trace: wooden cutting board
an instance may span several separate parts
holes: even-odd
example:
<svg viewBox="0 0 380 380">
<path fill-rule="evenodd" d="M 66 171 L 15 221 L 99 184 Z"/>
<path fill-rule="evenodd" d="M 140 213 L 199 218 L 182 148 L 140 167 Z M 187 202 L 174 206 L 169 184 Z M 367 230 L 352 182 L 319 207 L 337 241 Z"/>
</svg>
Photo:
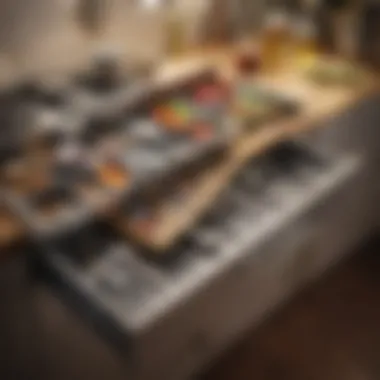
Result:
<svg viewBox="0 0 380 380">
<path fill-rule="evenodd" d="M 297 134 L 326 126 L 328 120 L 340 114 L 357 102 L 376 92 L 380 87 L 378 78 L 373 74 L 368 72 L 368 80 L 360 86 L 354 88 L 340 87 L 322 87 L 312 83 L 298 72 L 288 70 L 268 77 L 252 78 L 255 82 L 274 89 L 285 95 L 299 100 L 302 105 L 300 112 L 296 115 L 264 125 L 258 130 L 243 136 L 232 144 L 229 153 L 224 160 L 215 167 L 208 169 L 195 178 L 188 194 L 177 207 L 165 207 L 165 201 L 159 216 L 155 221 L 155 228 L 148 234 L 128 228 L 128 224 L 124 224 L 126 233 L 131 235 L 143 245 L 159 253 L 163 253 L 180 239 L 183 234 L 194 226 L 199 219 L 209 210 L 235 175 L 249 159 L 263 152 L 276 144 Z M 230 76 L 231 68 L 226 65 L 226 58 L 219 53 L 222 63 L 220 67 L 225 67 Z M 208 65 L 211 59 L 207 56 Z"/>
</svg>

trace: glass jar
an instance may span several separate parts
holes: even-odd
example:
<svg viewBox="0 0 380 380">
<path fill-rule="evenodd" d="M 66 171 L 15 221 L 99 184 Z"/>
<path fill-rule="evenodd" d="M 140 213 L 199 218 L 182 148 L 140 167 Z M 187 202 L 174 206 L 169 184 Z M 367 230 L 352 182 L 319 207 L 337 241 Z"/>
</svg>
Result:
<svg viewBox="0 0 380 380">
<path fill-rule="evenodd" d="M 265 20 L 261 40 L 261 53 L 263 66 L 264 70 L 272 71 L 278 69 L 282 64 L 287 52 L 291 39 L 291 32 L 288 18 L 286 13 L 280 10 L 276 10 L 269 13 Z"/>
<path fill-rule="evenodd" d="M 168 56 L 178 55 L 184 52 L 186 48 L 186 34 L 183 16 L 178 8 L 174 6 L 168 6 L 165 17 L 165 30 L 167 46 L 166 47 Z"/>
<path fill-rule="evenodd" d="M 295 59 L 296 63 L 303 63 L 309 62 L 315 59 L 318 53 L 317 40 L 317 33 L 316 28 L 314 24 L 311 20 L 306 17 L 301 17 L 293 23 L 294 27 L 293 28 L 292 36 L 293 42 L 293 50 L 291 55 Z"/>
</svg>

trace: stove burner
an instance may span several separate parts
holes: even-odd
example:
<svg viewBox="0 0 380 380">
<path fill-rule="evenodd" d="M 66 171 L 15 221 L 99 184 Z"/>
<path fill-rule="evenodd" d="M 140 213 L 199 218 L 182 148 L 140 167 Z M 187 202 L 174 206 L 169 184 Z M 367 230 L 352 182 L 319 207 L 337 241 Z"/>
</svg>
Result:
<svg viewBox="0 0 380 380">
<path fill-rule="evenodd" d="M 107 93 L 113 91 L 119 87 L 123 81 L 121 70 L 118 59 L 112 56 L 107 55 L 103 55 L 94 59 L 89 70 L 85 73 L 79 79 L 79 83 L 82 87 L 91 92 L 100 93 Z"/>
<path fill-rule="evenodd" d="M 52 186 L 32 196 L 32 203 L 36 209 L 44 215 L 53 215 L 60 211 L 64 207 L 74 199 L 73 195 L 71 191 L 64 187 L 60 186 Z"/>
<path fill-rule="evenodd" d="M 34 104 L 43 105 L 49 108 L 60 108 L 66 105 L 67 99 L 68 94 L 66 89 L 60 86 L 50 85 L 41 81 L 36 80 L 26 82 L 15 88 L 13 92 L 17 99 L 25 102 Z"/>
<path fill-rule="evenodd" d="M 97 258 L 106 255 L 115 240 L 114 234 L 105 226 L 95 223 L 91 225 L 80 229 L 69 236 L 63 236 L 58 242 L 58 246 L 66 252 L 78 263 L 86 264 L 92 258 Z"/>
<path fill-rule="evenodd" d="M 100 140 L 104 137 L 117 131 L 120 127 L 120 123 L 118 119 L 113 117 L 94 117 L 88 121 L 86 125 L 83 129 L 80 138 L 83 143 L 92 145 L 91 144 L 95 143 Z"/>
</svg>

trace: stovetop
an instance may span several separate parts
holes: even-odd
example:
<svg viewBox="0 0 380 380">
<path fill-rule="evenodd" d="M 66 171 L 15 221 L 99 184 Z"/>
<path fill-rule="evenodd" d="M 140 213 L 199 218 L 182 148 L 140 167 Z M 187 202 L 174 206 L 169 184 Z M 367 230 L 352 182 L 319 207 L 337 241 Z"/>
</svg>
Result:
<svg viewBox="0 0 380 380">
<path fill-rule="evenodd" d="M 293 143 L 287 143 L 276 148 L 263 157 L 252 161 L 241 172 L 209 214 L 165 257 L 159 260 L 151 253 L 135 247 L 124 237 L 114 231 L 109 225 L 95 224 L 89 229 L 52 241 L 42 249 L 42 260 L 50 271 L 58 278 L 63 289 L 75 289 L 75 293 L 91 301 L 92 309 L 109 316 L 111 323 L 127 333 L 143 329 L 199 291 L 234 266 L 244 263 L 269 240 L 274 239 L 283 227 L 314 206 L 354 171 L 357 164 L 356 159 L 345 157 L 324 157 Z"/>
</svg>

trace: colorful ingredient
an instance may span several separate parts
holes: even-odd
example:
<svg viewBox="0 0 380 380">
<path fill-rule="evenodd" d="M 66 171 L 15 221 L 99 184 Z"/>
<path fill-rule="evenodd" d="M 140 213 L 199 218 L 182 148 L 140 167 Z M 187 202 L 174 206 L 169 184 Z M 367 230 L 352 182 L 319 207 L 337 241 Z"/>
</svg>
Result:
<svg viewBox="0 0 380 380">
<path fill-rule="evenodd" d="M 126 169 L 120 164 L 116 162 L 107 162 L 100 167 L 100 177 L 102 182 L 106 185 L 115 188 L 122 188 L 128 185 L 130 180 L 130 176 Z"/>
</svg>

